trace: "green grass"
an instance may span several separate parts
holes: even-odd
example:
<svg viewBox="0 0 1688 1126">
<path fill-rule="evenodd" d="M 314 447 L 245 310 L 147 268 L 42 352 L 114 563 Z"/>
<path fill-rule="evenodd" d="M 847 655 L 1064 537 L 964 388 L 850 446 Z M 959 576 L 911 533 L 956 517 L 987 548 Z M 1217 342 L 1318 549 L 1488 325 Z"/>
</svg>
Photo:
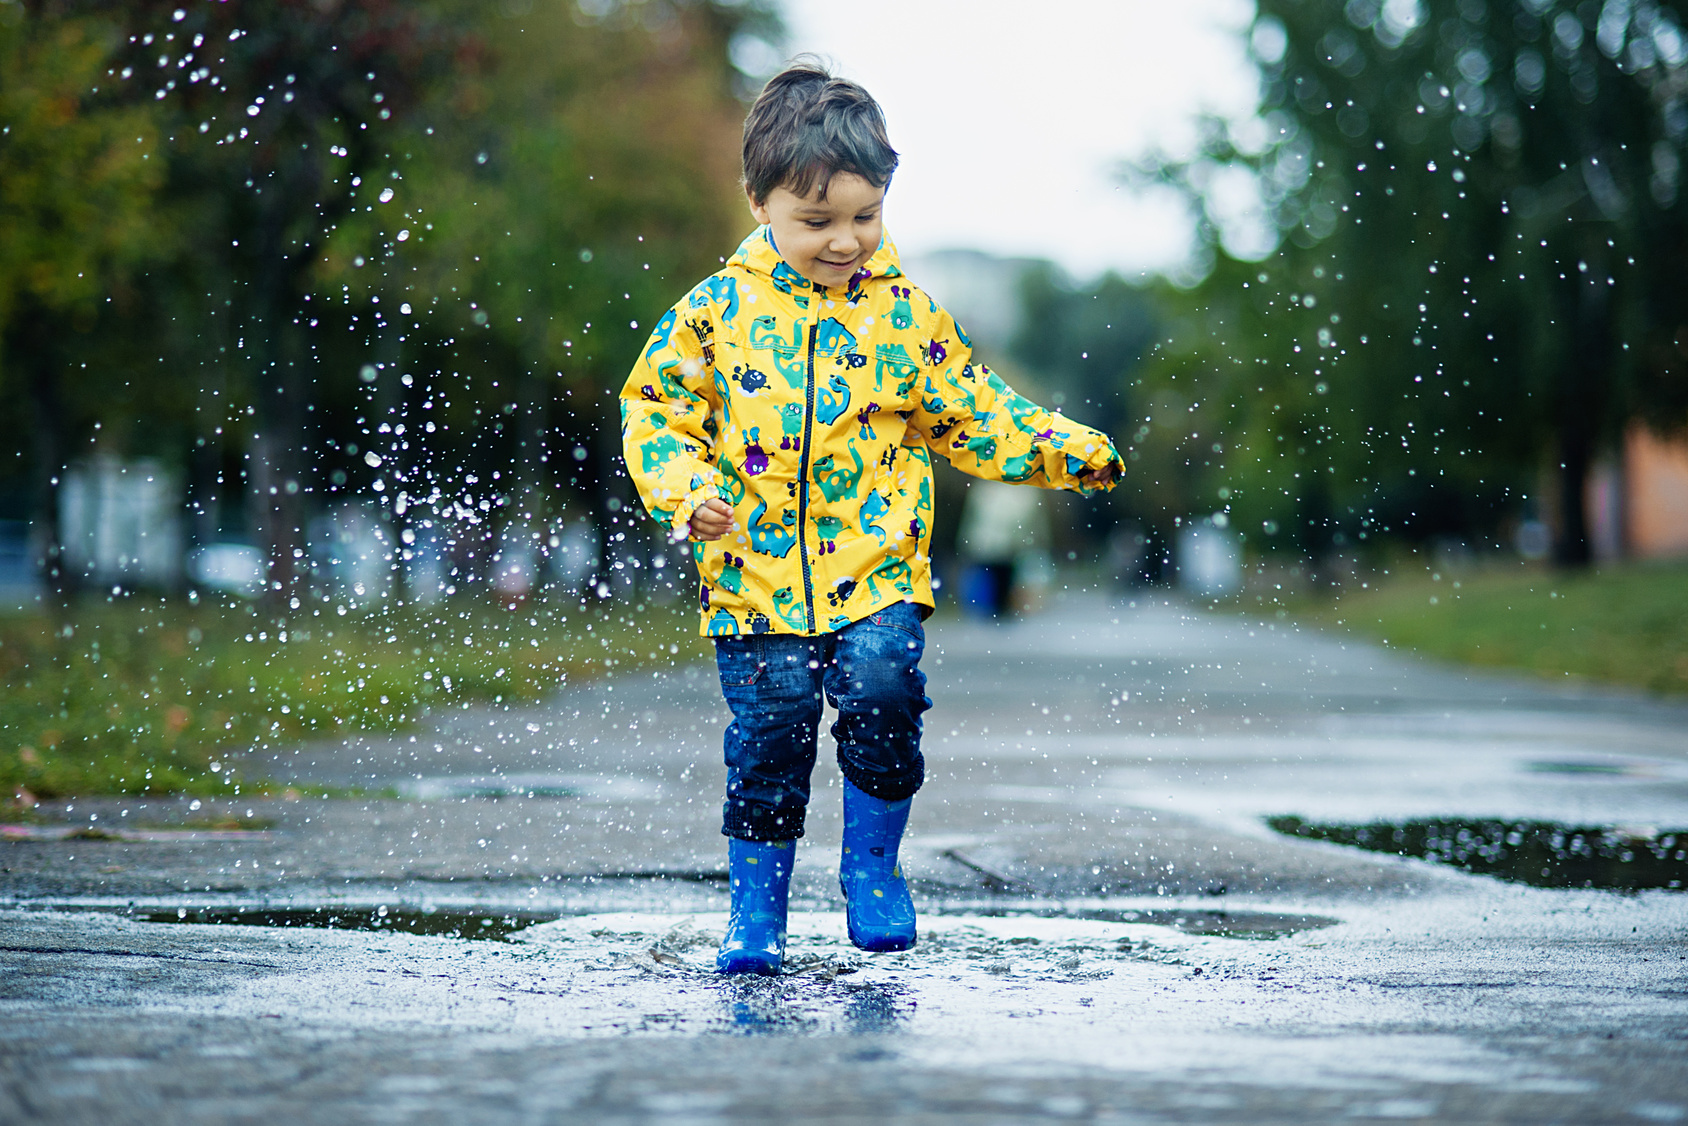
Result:
<svg viewBox="0 0 1688 1126">
<path fill-rule="evenodd" d="M 399 730 L 430 712 L 471 702 L 523 702 L 612 670 L 694 660 L 708 653 L 708 642 L 697 636 L 696 613 L 686 604 L 522 604 L 513 609 L 462 598 L 432 606 L 341 617 L 332 607 L 279 622 L 246 605 L 189 606 L 185 599 L 136 599 L 115 602 L 93 599 L 54 614 L 0 618 L 0 804 L 21 788 L 37 798 L 129 793 L 248 794 L 265 790 L 264 780 L 241 778 L 222 761 L 230 751 L 347 732 Z"/>
<path fill-rule="evenodd" d="M 1384 578 L 1368 590 L 1348 590 L 1335 602 L 1291 604 L 1291 613 L 1304 620 L 1341 627 L 1398 646 L 1469 664 L 1524 670 L 1558 680 L 1577 678 L 1641 688 L 1660 694 L 1688 695 L 1688 564 L 1608 566 L 1579 573 L 1520 567 L 1457 574 L 1426 572 Z"/>
</svg>

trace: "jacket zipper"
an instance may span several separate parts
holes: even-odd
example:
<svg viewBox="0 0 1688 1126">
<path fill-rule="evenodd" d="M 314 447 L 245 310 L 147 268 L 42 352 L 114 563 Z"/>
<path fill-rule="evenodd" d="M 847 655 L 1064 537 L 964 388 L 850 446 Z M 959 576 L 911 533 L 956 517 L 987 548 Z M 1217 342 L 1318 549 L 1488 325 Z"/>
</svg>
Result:
<svg viewBox="0 0 1688 1126">
<path fill-rule="evenodd" d="M 806 375 L 806 396 L 799 482 L 798 540 L 803 579 L 808 633 L 815 634 L 815 614 L 811 571 L 806 540 L 809 473 L 810 469 L 810 443 L 815 402 L 814 360 L 817 326 L 811 322 L 809 329 Z"/>
</svg>

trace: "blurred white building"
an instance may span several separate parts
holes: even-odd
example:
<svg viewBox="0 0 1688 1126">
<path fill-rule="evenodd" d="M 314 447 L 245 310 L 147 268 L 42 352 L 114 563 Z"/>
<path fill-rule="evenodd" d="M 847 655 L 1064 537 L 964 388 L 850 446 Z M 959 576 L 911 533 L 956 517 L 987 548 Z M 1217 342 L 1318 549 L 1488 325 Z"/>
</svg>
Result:
<svg viewBox="0 0 1688 1126">
<path fill-rule="evenodd" d="M 184 503 L 180 480 L 159 462 L 149 459 L 124 461 L 102 456 L 69 466 L 57 490 L 63 567 L 68 575 L 100 585 L 176 587 L 182 576 L 182 515 Z"/>
</svg>

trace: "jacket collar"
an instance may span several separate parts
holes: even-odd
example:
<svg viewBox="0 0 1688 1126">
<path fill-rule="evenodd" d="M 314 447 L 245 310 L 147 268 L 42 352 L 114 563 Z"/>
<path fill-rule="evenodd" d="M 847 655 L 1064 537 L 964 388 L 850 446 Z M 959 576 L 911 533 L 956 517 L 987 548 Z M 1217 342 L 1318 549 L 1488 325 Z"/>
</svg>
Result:
<svg viewBox="0 0 1688 1126">
<path fill-rule="evenodd" d="M 764 224 L 748 235 L 729 261 L 729 265 L 737 266 L 764 277 L 781 290 L 825 290 L 804 277 L 784 260 L 774 243 L 770 228 Z M 853 291 L 873 277 L 897 278 L 902 276 L 898 252 L 888 233 L 884 233 L 877 249 L 851 279 L 848 288 Z"/>
</svg>

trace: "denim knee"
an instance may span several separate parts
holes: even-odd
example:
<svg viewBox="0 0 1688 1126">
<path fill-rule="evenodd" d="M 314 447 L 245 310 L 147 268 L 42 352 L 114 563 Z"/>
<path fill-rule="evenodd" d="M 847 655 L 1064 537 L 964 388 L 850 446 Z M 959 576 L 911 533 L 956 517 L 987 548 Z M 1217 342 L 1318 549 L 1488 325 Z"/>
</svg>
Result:
<svg viewBox="0 0 1688 1126">
<path fill-rule="evenodd" d="M 882 800 L 899 801 L 916 793 L 924 781 L 924 763 L 920 748 L 923 713 L 932 706 L 924 691 L 926 679 L 918 664 L 925 648 L 919 608 L 910 603 L 897 603 L 838 632 L 832 657 L 825 671 L 825 692 L 839 712 L 831 731 L 837 741 L 839 769 L 859 789 Z"/>
<path fill-rule="evenodd" d="M 821 652 L 817 639 L 766 635 L 717 638 L 717 662 L 724 697 L 735 718 L 724 737 L 724 757 L 728 773 L 727 794 L 723 809 L 723 834 L 740 839 L 755 841 L 791 840 L 803 836 L 822 702 L 819 669 Z"/>
</svg>

